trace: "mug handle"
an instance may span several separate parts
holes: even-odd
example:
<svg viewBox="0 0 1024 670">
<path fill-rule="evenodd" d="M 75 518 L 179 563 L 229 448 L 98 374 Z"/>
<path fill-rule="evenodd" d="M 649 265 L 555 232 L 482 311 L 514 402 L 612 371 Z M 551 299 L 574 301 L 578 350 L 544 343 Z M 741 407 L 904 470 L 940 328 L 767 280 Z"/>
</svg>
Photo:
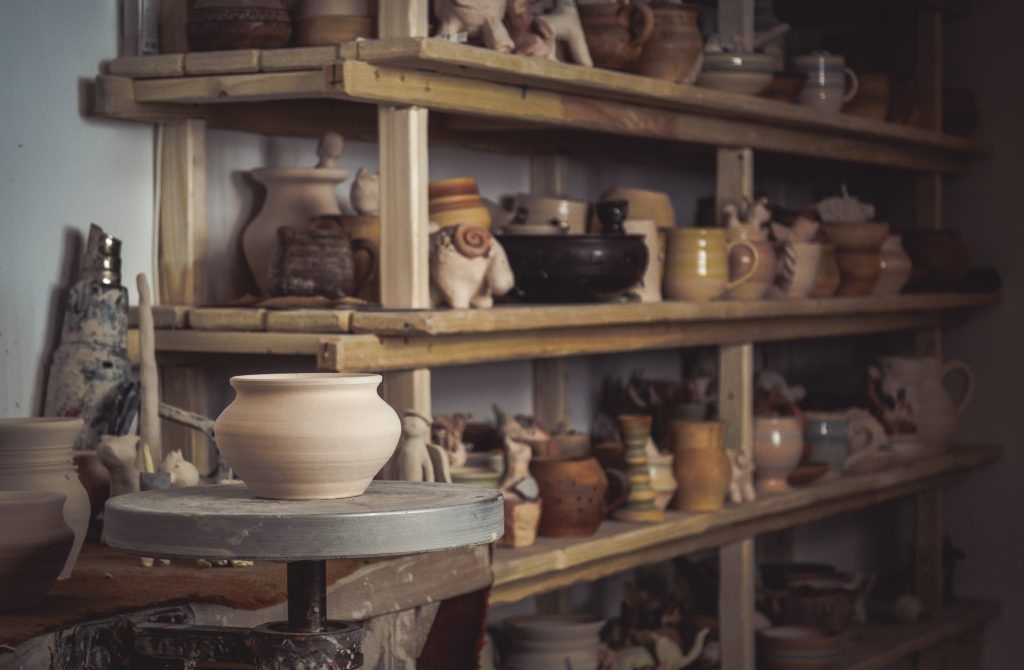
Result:
<svg viewBox="0 0 1024 670">
<path fill-rule="evenodd" d="M 951 373 L 959 372 L 964 378 L 965 386 L 963 394 L 954 411 L 958 415 L 964 410 L 971 400 L 973 396 L 975 385 L 975 380 L 973 372 L 967 364 L 959 360 L 955 360 L 947 363 L 942 367 L 941 376 L 943 380 Z"/>
<path fill-rule="evenodd" d="M 850 85 L 849 89 L 844 96 L 843 101 L 845 103 L 850 102 L 856 95 L 859 89 L 859 81 L 854 71 L 847 67 L 843 69 L 847 78 L 848 77 L 850 81 Z"/>
<path fill-rule="evenodd" d="M 638 50 L 644 46 L 653 34 L 654 26 L 654 16 L 653 11 L 648 4 L 639 4 L 637 5 L 623 5 L 619 11 L 619 16 L 626 19 L 625 24 L 633 38 L 626 48 Z"/>
<path fill-rule="evenodd" d="M 755 246 L 747 241 L 735 241 L 727 245 L 727 256 L 733 248 L 739 245 L 743 245 L 750 250 L 753 258 L 753 263 L 747 272 L 726 284 L 726 291 L 730 290 L 745 283 L 750 280 L 758 269 L 761 261 L 761 256 Z"/>
<path fill-rule="evenodd" d="M 615 479 L 617 488 L 620 493 L 617 497 L 612 500 L 605 500 L 605 515 L 610 514 L 621 507 L 625 504 L 631 491 L 631 485 L 628 476 L 620 470 L 612 468 L 605 469 L 605 474 L 609 482 L 609 491 L 612 490 L 611 480 Z"/>
<path fill-rule="evenodd" d="M 376 279 L 379 271 L 379 250 L 376 244 L 372 240 L 364 238 L 359 238 L 351 241 L 351 245 L 353 252 L 353 256 L 360 252 L 366 253 L 369 257 L 369 264 L 368 269 L 364 277 L 356 278 L 355 284 L 357 288 L 357 294 L 366 283 Z"/>
</svg>

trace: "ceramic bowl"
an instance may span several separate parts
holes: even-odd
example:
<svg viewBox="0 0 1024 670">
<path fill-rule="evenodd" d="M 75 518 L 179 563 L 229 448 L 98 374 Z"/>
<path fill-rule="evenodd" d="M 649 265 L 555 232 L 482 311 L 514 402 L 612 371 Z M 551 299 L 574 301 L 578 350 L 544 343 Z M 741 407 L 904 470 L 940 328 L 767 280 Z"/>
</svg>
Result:
<svg viewBox="0 0 1024 670">
<path fill-rule="evenodd" d="M 582 669 L 587 668 L 597 668 L 599 663 L 600 643 L 599 632 L 605 622 L 601 619 L 586 615 L 567 615 L 554 614 L 514 617 L 504 621 L 509 643 L 509 652 L 503 666 L 506 670 L 563 670 L 569 667 Z"/>
<path fill-rule="evenodd" d="M 648 260 L 648 252 L 642 235 L 575 235 L 553 236 L 500 235 L 496 237 L 506 251 L 516 279 L 517 287 L 527 302 L 600 302 L 612 299 L 638 284 L 644 275 Z"/>
<path fill-rule="evenodd" d="M 452 483 L 473 485 L 491 489 L 498 489 L 500 484 L 501 472 L 486 466 L 467 466 L 451 469 Z"/>
<path fill-rule="evenodd" d="M 843 641 L 843 635 L 830 635 L 816 628 L 801 626 L 771 626 L 757 631 L 758 645 L 761 661 L 758 667 L 767 670 L 827 670 L 832 667 Z"/>
<path fill-rule="evenodd" d="M 764 54 L 745 54 L 715 53 L 705 55 L 704 64 L 697 81 L 697 85 L 717 90 L 748 95 L 757 95 L 763 92 L 773 81 L 775 69 L 775 61 L 771 56 Z"/>
<path fill-rule="evenodd" d="M 825 234 L 836 246 L 840 250 L 878 250 L 889 234 L 889 224 L 884 222 L 842 223 L 827 222 L 822 225 Z"/>
</svg>

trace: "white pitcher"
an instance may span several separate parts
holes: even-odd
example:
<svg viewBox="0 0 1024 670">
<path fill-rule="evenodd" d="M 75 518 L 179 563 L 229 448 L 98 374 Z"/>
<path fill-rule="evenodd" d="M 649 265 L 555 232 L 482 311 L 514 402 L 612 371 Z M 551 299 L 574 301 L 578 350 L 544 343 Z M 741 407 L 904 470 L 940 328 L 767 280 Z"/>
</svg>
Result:
<svg viewBox="0 0 1024 670">
<path fill-rule="evenodd" d="M 906 389 L 912 412 L 917 424 L 919 437 L 928 449 L 934 451 L 944 451 L 951 443 L 957 418 L 972 398 L 974 389 L 974 374 L 963 361 L 951 361 L 944 364 L 940 359 L 931 357 L 881 357 L 880 362 L 883 374 L 901 382 Z M 944 385 L 944 380 L 955 371 L 964 376 L 964 391 L 959 400 L 954 402 Z"/>
</svg>

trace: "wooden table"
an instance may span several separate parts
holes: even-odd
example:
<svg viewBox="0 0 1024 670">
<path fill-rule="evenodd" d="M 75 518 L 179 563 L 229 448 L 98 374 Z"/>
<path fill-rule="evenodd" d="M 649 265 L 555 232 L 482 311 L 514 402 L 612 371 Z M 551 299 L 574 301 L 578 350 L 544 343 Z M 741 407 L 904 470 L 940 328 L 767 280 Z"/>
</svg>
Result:
<svg viewBox="0 0 1024 670">
<path fill-rule="evenodd" d="M 374 482 L 363 496 L 336 500 L 290 501 L 257 499 L 241 486 L 197 487 L 144 492 L 117 497 L 107 503 L 105 524 L 106 542 L 117 549 L 148 556 L 266 560 L 287 562 L 288 620 L 247 629 L 212 626 L 142 624 L 135 627 L 135 653 L 158 667 L 179 667 L 197 662 L 250 662 L 261 670 L 301 667 L 312 661 L 318 667 L 342 670 L 361 667 L 361 627 L 353 624 L 326 619 L 326 559 L 393 556 L 485 544 L 500 538 L 503 528 L 503 504 L 500 492 L 468 486 L 412 482 Z"/>
</svg>

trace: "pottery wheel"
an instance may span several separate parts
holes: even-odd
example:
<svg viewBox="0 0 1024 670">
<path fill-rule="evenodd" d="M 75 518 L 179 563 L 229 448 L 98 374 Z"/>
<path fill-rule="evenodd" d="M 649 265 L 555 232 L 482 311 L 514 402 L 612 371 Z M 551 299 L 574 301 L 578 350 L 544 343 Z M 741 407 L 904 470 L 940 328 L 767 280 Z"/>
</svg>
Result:
<svg viewBox="0 0 1024 670">
<path fill-rule="evenodd" d="M 114 548 L 150 557 L 302 561 L 414 554 L 491 543 L 503 533 L 503 501 L 499 491 L 464 485 L 397 481 L 374 481 L 363 495 L 346 499 L 310 501 L 290 501 L 255 498 L 244 486 L 231 484 L 150 491 L 119 496 L 108 501 L 105 510 L 105 542 Z"/>
</svg>

